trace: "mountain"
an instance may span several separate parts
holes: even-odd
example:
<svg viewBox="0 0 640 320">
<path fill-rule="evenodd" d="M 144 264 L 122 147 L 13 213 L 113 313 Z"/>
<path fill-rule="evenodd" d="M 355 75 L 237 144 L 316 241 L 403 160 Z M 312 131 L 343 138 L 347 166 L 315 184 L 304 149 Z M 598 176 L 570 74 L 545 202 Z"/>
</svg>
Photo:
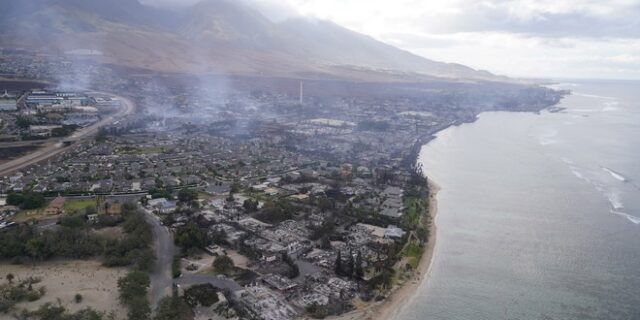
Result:
<svg viewBox="0 0 640 320">
<path fill-rule="evenodd" d="M 100 62 L 167 72 L 200 73 L 217 73 L 298 77 L 335 78 L 358 80 L 405 80 L 416 81 L 436 78 L 504 81 L 504 78 L 456 64 L 449 64 L 429 60 L 349 30 L 331 22 L 304 18 L 294 18 L 278 23 L 271 21 L 259 12 L 239 1 L 223 0 L 204 0 L 188 8 L 176 9 L 159 9 L 144 5 L 136 0 L 4 0 L 4 9 L 0 16 L 0 46 L 24 48 L 59 53 L 93 50 L 101 52 Z"/>
</svg>

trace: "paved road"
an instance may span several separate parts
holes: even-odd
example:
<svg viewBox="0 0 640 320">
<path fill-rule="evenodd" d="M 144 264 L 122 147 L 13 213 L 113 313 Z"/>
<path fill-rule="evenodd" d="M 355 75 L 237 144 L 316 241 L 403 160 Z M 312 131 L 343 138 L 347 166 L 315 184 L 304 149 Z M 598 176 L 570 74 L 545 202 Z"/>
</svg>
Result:
<svg viewBox="0 0 640 320">
<path fill-rule="evenodd" d="M 174 255 L 177 251 L 172 237 L 168 229 L 162 225 L 157 216 L 148 210 L 143 208 L 147 222 L 151 225 L 154 238 L 154 247 L 156 258 L 156 263 L 153 270 L 150 275 L 151 285 L 150 297 L 152 309 L 155 310 L 158 303 L 164 296 L 171 295 L 173 280 L 171 267 Z"/>
<path fill-rule="evenodd" d="M 135 110 L 135 104 L 130 100 L 123 97 L 113 96 L 120 100 L 123 104 L 119 111 L 90 126 L 84 128 L 78 131 L 71 136 L 63 139 L 57 142 L 51 142 L 44 147 L 21 157 L 0 165 L 0 176 L 6 176 L 29 166 L 43 161 L 72 148 L 74 146 L 64 146 L 63 141 L 68 140 L 73 140 L 78 141 L 92 136 L 97 133 L 100 128 L 113 123 L 130 114 Z"/>
</svg>

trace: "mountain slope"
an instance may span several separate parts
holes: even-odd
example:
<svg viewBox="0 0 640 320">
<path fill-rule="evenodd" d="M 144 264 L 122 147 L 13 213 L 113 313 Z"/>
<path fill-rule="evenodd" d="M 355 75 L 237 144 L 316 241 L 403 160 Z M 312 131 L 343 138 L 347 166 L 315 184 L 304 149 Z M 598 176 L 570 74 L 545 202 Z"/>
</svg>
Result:
<svg viewBox="0 0 640 320">
<path fill-rule="evenodd" d="M 205 0 L 191 7 L 175 11 L 162 10 L 142 5 L 136 0 L 5 0 L 10 10 L 0 13 L 0 46 L 15 46 L 54 52 L 66 52 L 82 49 L 99 50 L 103 55 L 98 59 L 102 62 L 161 71 L 195 73 L 222 73 L 283 76 L 303 76 L 390 80 L 442 78 L 497 80 L 505 79 L 460 65 L 441 63 L 426 59 L 349 30 L 330 22 L 298 18 L 275 24 L 257 11 L 236 1 L 226 0 Z"/>
</svg>

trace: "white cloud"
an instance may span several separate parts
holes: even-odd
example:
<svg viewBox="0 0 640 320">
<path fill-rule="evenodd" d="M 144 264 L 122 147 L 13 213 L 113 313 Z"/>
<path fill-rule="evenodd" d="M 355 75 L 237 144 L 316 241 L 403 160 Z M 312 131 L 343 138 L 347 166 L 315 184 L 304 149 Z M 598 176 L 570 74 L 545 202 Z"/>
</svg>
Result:
<svg viewBox="0 0 640 320">
<path fill-rule="evenodd" d="M 301 13 L 331 20 L 339 24 L 432 59 L 466 64 L 473 67 L 511 76 L 554 77 L 577 77 L 640 78 L 640 64 L 638 60 L 640 49 L 640 0 L 462 0 L 440 1 L 402 0 L 389 1 L 385 0 L 287 0 Z"/>
</svg>

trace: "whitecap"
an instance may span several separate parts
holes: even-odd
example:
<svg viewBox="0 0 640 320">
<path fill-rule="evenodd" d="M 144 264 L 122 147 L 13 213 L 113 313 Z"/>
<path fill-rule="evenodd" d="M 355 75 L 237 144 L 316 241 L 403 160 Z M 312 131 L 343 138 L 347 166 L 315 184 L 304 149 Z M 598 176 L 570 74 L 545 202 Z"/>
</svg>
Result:
<svg viewBox="0 0 640 320">
<path fill-rule="evenodd" d="M 624 203 L 623 203 L 619 193 L 615 191 L 611 191 L 606 194 L 606 198 L 607 198 L 612 208 L 615 210 L 623 209 L 624 207 Z"/>
<path fill-rule="evenodd" d="M 620 211 L 612 210 L 611 212 L 617 215 L 623 216 L 624 217 L 628 220 L 637 225 L 640 224 L 640 217 L 637 217 Z"/>
<path fill-rule="evenodd" d="M 612 101 L 604 103 L 604 107 L 602 108 L 602 112 L 610 112 L 622 110 L 617 106 L 620 104 L 619 101 Z"/>
<path fill-rule="evenodd" d="M 597 109 L 579 108 L 572 108 L 567 110 L 578 113 L 593 113 L 600 112 L 602 111 Z"/>
<path fill-rule="evenodd" d="M 628 182 L 628 180 L 626 177 L 619 173 L 611 169 L 604 167 L 602 167 L 603 170 L 608 173 L 614 178 L 622 182 Z"/>
<path fill-rule="evenodd" d="M 564 157 L 562 157 L 561 160 L 566 164 L 574 164 L 574 161 L 568 158 Z"/>
<path fill-rule="evenodd" d="M 543 131 L 538 137 L 539 144 L 543 145 L 549 145 L 558 143 L 558 140 L 554 139 L 558 134 L 558 130 L 552 128 L 548 128 Z"/>
<path fill-rule="evenodd" d="M 618 99 L 614 97 L 597 95 L 581 93 L 574 92 L 573 95 L 584 97 L 602 99 L 612 100 L 616 100 Z"/>
<path fill-rule="evenodd" d="M 579 171 L 577 167 L 573 166 L 570 167 L 572 173 L 577 177 L 580 179 L 584 180 L 588 182 L 589 180 L 585 178 L 585 176 Z"/>
</svg>

